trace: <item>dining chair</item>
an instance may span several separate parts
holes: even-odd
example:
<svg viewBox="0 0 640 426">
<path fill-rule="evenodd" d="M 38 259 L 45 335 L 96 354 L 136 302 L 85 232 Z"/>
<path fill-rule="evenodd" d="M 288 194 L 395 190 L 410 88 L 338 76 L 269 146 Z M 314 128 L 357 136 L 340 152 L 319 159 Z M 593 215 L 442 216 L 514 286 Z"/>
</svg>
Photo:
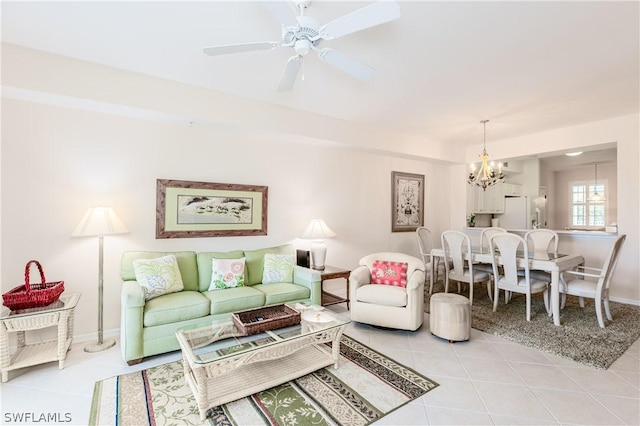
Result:
<svg viewBox="0 0 640 426">
<path fill-rule="evenodd" d="M 502 233 L 507 232 L 506 229 L 499 227 L 489 227 L 482 229 L 480 235 L 480 252 L 485 253 L 489 252 L 489 241 L 492 236 L 498 233 Z M 490 280 L 493 281 L 493 268 L 491 263 L 475 263 L 474 269 L 481 271 L 487 272 L 490 276 Z M 493 295 L 490 290 L 490 299 L 493 300 Z"/>
<path fill-rule="evenodd" d="M 533 258 L 546 259 L 550 253 L 557 257 L 558 251 L 558 244 L 559 238 L 557 232 L 549 229 L 534 229 L 527 232 L 524 237 L 527 243 L 530 252 L 533 252 Z M 544 281 L 551 281 L 551 276 L 549 272 L 534 270 L 530 270 L 531 277 Z"/>
<path fill-rule="evenodd" d="M 438 257 L 433 261 L 437 262 L 433 269 L 435 273 L 435 278 L 432 272 L 432 265 L 431 250 L 433 247 L 433 242 L 430 229 L 423 227 L 418 227 L 416 230 L 416 236 L 421 257 L 423 261 L 425 269 L 425 281 L 428 273 L 430 282 L 429 289 L 429 294 L 432 295 L 434 282 L 437 282 L 438 276 L 438 268 L 442 259 Z"/>
<path fill-rule="evenodd" d="M 594 299 L 597 318 L 600 328 L 605 328 L 604 321 L 602 315 L 602 304 L 604 304 L 606 316 L 610 322 L 612 319 L 609 303 L 609 292 L 611 284 L 611 279 L 617 263 L 621 248 L 627 236 L 623 234 L 618 237 L 612 246 L 601 269 L 583 266 L 579 266 L 572 270 L 561 273 L 560 286 L 559 290 L 562 296 L 561 305 L 561 309 L 564 309 L 567 294 L 579 297 L 579 306 L 584 309 L 584 297 Z"/>
<path fill-rule="evenodd" d="M 530 251 L 534 251 L 534 257 L 541 256 L 546 256 L 549 252 L 557 256 L 558 246 L 558 232 L 548 229 L 541 229 L 534 229 L 527 232 L 524 237 L 527 242 Z"/>
<path fill-rule="evenodd" d="M 460 283 L 465 282 L 469 284 L 469 298 L 471 305 L 473 301 L 473 288 L 475 283 L 487 282 L 487 291 L 489 295 L 491 290 L 490 283 L 490 276 L 487 272 L 475 270 L 475 266 L 472 261 L 471 243 L 468 235 L 460 231 L 450 230 L 442 233 L 441 239 L 444 256 L 445 274 L 445 293 L 448 292 L 449 282 L 451 280 L 458 282 L 458 292 L 460 292 Z"/>
<path fill-rule="evenodd" d="M 518 235 L 506 232 L 494 234 L 489 241 L 492 258 L 492 265 L 494 272 L 494 281 L 493 312 L 497 311 L 500 289 L 505 290 L 505 303 L 509 302 L 511 292 L 526 294 L 526 320 L 530 322 L 531 312 L 531 294 L 543 292 L 544 302 L 547 313 L 550 313 L 549 282 L 531 278 L 528 261 L 518 265 L 518 257 L 529 259 L 528 248 L 525 239 Z M 524 276 L 518 276 L 518 270 L 524 270 Z M 502 266 L 502 273 L 498 268 Z"/>
<path fill-rule="evenodd" d="M 482 253 L 486 253 L 490 250 L 490 245 L 489 241 L 491 237 L 497 233 L 503 233 L 508 231 L 504 228 L 498 227 L 486 227 L 488 228 L 483 228 L 480 234 L 480 249 Z"/>
</svg>

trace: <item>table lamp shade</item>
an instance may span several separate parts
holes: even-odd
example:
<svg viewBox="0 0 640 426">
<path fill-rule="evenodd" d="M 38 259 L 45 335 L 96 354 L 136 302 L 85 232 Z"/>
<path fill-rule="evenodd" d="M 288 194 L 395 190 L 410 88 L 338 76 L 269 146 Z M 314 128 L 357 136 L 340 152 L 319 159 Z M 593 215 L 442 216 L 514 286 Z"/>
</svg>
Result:
<svg viewBox="0 0 640 426">
<path fill-rule="evenodd" d="M 312 266 L 314 269 L 323 270 L 324 268 L 326 256 L 326 246 L 323 241 L 324 238 L 329 238 L 337 236 L 326 224 L 322 219 L 313 219 L 305 230 L 301 238 L 306 239 L 311 239 L 315 240 L 311 248 L 311 254 Z"/>
<path fill-rule="evenodd" d="M 71 234 L 74 237 L 80 237 L 101 236 L 128 233 L 129 231 L 110 207 L 93 207 L 88 209 L 78 225 Z"/>
<path fill-rule="evenodd" d="M 336 235 L 326 224 L 322 219 L 313 219 L 309 224 L 305 230 L 301 238 L 306 239 L 320 239 L 335 237 Z"/>
</svg>

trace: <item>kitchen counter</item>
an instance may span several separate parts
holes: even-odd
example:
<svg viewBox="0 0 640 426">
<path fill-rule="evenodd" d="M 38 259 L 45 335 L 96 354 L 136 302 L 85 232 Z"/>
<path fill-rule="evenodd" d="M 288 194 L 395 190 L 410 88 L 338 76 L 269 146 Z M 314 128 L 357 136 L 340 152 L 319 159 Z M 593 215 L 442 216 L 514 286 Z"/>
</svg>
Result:
<svg viewBox="0 0 640 426">
<path fill-rule="evenodd" d="M 558 234 L 559 238 L 558 247 L 558 253 L 569 254 L 578 254 L 583 256 L 585 260 L 585 265 L 593 267 L 602 267 L 612 245 L 614 240 L 618 237 L 618 233 L 613 233 L 601 231 L 562 230 L 555 230 Z M 470 237 L 472 245 L 476 246 L 480 244 L 480 235 L 483 227 L 466 227 L 462 230 Z M 524 237 L 525 233 L 530 229 L 508 229 L 508 231 Z"/>
<path fill-rule="evenodd" d="M 618 233 L 616 232 L 595 231 L 581 230 L 553 230 L 561 236 L 565 235 L 574 236 L 583 236 L 606 237 L 617 237 Z M 475 231 L 479 234 L 483 229 L 490 228 L 488 227 L 467 227 L 463 228 L 463 232 L 471 232 Z M 519 234 L 524 234 L 531 229 L 507 229 L 508 232 Z"/>
</svg>

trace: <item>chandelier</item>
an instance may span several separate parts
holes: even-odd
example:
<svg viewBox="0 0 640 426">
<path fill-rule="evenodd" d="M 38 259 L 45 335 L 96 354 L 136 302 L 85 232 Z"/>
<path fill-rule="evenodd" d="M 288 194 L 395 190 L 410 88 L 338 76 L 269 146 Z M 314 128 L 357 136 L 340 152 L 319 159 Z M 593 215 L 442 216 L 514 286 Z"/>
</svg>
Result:
<svg viewBox="0 0 640 426">
<path fill-rule="evenodd" d="M 481 164 L 480 169 L 476 174 L 475 164 L 470 164 L 470 171 L 468 177 L 468 184 L 478 186 L 484 190 L 488 187 L 504 180 L 504 175 L 502 172 L 502 163 L 499 163 L 498 168 L 498 174 L 496 174 L 489 162 L 489 156 L 486 150 L 486 123 L 490 120 L 483 120 L 479 122 L 482 123 L 484 127 L 484 131 L 483 150 L 481 156 Z"/>
</svg>

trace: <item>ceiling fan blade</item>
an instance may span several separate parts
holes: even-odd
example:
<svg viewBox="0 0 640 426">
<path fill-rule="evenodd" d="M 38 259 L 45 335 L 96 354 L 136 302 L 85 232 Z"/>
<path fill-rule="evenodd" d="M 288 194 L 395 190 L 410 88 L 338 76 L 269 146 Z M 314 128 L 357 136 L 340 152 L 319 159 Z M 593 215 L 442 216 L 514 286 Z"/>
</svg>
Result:
<svg viewBox="0 0 640 426">
<path fill-rule="evenodd" d="M 279 47 L 281 43 L 275 42 L 255 42 L 251 43 L 244 43 L 240 44 L 224 45 L 208 47 L 203 48 L 203 52 L 208 55 L 212 56 L 243 52 L 260 50 L 264 50 L 273 49 Z"/>
<path fill-rule="evenodd" d="M 261 3 L 271 14 L 279 23 L 287 27 L 296 26 L 296 17 L 285 1 L 266 1 Z"/>
<path fill-rule="evenodd" d="M 333 39 L 397 19 L 401 16 L 398 4 L 392 0 L 380 0 L 376 2 L 347 14 L 328 23 L 320 28 L 320 33 L 324 39 Z"/>
<path fill-rule="evenodd" d="M 277 91 L 288 91 L 292 89 L 303 60 L 303 56 L 297 55 L 289 59 L 281 76 L 277 89 Z"/>
<path fill-rule="evenodd" d="M 364 81 L 369 79 L 374 75 L 375 71 L 374 69 L 342 53 L 331 49 L 327 48 L 319 51 L 319 56 L 322 60 L 357 79 Z"/>
</svg>

